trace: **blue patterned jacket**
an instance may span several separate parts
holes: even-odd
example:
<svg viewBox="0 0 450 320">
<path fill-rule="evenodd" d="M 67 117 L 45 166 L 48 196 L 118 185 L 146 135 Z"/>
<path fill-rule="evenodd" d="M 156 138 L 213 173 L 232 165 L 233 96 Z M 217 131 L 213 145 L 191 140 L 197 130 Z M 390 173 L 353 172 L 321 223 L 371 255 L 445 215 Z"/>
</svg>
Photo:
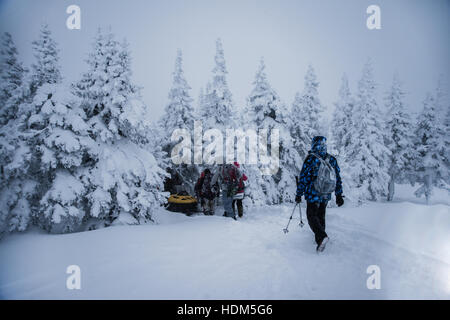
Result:
<svg viewBox="0 0 450 320">
<path fill-rule="evenodd" d="M 340 175 L 340 169 L 337 163 L 336 158 L 321 150 L 320 142 L 316 145 L 313 144 L 312 150 L 310 151 L 303 164 L 299 179 L 299 183 L 297 187 L 297 196 L 304 196 L 307 202 L 312 202 L 310 203 L 319 202 L 319 203 L 328 202 L 331 198 L 331 194 L 323 195 L 319 195 L 317 191 L 314 188 L 313 183 L 317 177 L 320 163 L 320 160 L 311 153 L 319 154 L 323 159 L 329 158 L 329 162 L 331 166 L 335 169 L 336 177 L 336 185 L 335 194 L 339 195 L 343 193 L 342 185 L 342 181 Z"/>
</svg>

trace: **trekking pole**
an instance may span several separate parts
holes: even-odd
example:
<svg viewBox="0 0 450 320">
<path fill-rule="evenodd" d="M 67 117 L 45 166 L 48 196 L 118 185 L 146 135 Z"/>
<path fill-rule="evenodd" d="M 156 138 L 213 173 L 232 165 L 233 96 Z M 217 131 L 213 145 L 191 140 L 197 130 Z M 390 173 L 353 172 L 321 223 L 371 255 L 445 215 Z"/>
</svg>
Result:
<svg viewBox="0 0 450 320">
<path fill-rule="evenodd" d="M 292 220 L 293 215 L 298 204 L 296 202 L 296 204 L 289 219 L 288 223 L 285 229 L 283 229 L 283 231 L 286 235 L 289 231 L 288 228 L 291 220 Z"/>
<path fill-rule="evenodd" d="M 302 216 L 301 205 L 299 205 L 300 217 L 300 221 L 299 225 L 300 225 L 302 229 L 304 225 L 304 224 L 302 220 Z"/>
<path fill-rule="evenodd" d="M 302 228 L 304 225 L 304 224 L 302 220 L 302 217 L 301 204 L 299 204 L 300 218 L 300 222 L 299 224 Z M 299 182 L 299 177 L 297 176 L 295 176 L 296 184 L 298 188 Z"/>
</svg>

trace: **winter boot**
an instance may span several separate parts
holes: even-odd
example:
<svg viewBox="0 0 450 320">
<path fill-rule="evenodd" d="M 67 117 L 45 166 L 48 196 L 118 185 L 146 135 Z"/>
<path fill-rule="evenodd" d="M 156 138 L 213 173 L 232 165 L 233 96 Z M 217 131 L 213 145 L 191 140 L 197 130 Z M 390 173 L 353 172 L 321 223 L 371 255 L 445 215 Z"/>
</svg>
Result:
<svg viewBox="0 0 450 320">
<path fill-rule="evenodd" d="M 317 252 L 323 252 L 329 239 L 328 237 L 325 237 L 317 247 L 317 249 L 316 247 Z"/>
</svg>

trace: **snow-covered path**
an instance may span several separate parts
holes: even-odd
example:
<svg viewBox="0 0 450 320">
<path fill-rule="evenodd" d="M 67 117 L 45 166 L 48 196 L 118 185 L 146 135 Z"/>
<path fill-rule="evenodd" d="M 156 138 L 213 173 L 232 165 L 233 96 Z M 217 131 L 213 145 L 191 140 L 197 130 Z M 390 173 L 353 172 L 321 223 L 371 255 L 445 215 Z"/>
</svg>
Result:
<svg viewBox="0 0 450 320">
<path fill-rule="evenodd" d="M 239 221 L 218 216 L 208 217 L 199 215 L 190 217 L 162 210 L 156 214 L 159 225 L 119 226 L 95 231 L 64 235 L 50 235 L 37 231 L 11 236 L 0 242 L 0 295 L 4 298 L 17 298 L 96 299 L 101 298 L 152 299 L 363 299 L 450 298 L 450 207 L 444 204 L 429 206 L 405 202 L 388 204 L 373 203 L 357 208 L 329 208 L 327 212 L 327 229 L 331 240 L 325 252 L 317 255 L 312 233 L 307 224 L 302 230 L 298 225 L 298 211 L 290 226 L 290 232 L 285 235 L 283 231 L 293 206 L 275 206 L 256 209 Z M 81 290 L 66 290 L 66 267 L 75 264 L 81 267 Z M 365 284 L 369 275 L 365 272 L 369 265 L 378 265 L 381 270 L 381 290 L 369 290 Z"/>
</svg>

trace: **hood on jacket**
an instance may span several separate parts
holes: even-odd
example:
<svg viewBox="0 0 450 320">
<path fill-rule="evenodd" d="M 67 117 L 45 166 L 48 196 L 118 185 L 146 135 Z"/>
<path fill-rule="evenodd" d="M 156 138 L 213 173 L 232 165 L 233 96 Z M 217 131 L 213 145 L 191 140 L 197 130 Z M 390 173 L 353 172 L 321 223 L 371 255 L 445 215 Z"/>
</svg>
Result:
<svg viewBox="0 0 450 320">
<path fill-rule="evenodd" d="M 326 139 L 324 136 L 315 136 L 312 140 L 311 148 L 311 152 L 315 153 L 323 157 L 327 154 L 327 150 Z"/>
</svg>

